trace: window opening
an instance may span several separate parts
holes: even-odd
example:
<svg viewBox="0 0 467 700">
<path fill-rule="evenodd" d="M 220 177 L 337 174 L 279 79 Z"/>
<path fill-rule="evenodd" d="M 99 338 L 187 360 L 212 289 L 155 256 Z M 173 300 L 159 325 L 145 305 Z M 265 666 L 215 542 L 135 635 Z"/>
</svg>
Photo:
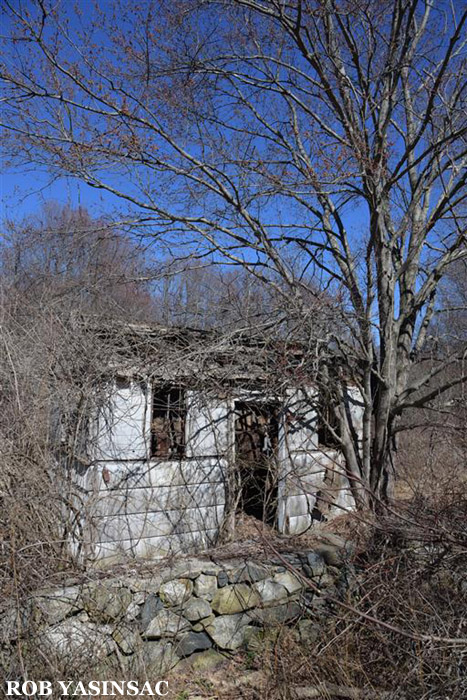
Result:
<svg viewBox="0 0 467 700">
<path fill-rule="evenodd" d="M 186 399 L 184 389 L 173 387 L 157 387 L 153 388 L 151 427 L 151 456 L 159 458 L 180 458 L 184 456 L 185 452 Z"/>
<path fill-rule="evenodd" d="M 321 392 L 318 405 L 318 420 L 317 429 L 319 446 L 323 448 L 334 449 L 340 447 L 339 437 L 339 420 L 333 405 L 331 397 L 327 392 Z"/>
</svg>

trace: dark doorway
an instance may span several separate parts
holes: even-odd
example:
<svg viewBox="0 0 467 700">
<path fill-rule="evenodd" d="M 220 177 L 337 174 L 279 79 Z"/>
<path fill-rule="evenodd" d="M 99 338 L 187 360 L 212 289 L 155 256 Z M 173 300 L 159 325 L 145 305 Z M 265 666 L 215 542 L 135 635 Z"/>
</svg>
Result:
<svg viewBox="0 0 467 700">
<path fill-rule="evenodd" d="M 271 525 L 275 523 L 277 507 L 277 454 L 279 423 L 279 409 L 275 403 L 256 401 L 238 401 L 235 405 L 235 411 L 236 417 L 235 428 L 236 461 L 239 472 L 241 487 L 240 508 L 245 513 Z"/>
</svg>

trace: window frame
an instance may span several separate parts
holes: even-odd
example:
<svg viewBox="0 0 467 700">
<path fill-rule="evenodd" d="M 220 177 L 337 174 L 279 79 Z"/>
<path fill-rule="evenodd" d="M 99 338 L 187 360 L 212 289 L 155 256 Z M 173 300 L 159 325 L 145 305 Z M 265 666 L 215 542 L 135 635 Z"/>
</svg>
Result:
<svg viewBox="0 0 467 700">
<path fill-rule="evenodd" d="M 166 384 L 153 384 L 151 388 L 150 441 L 150 458 L 162 460 L 181 459 L 186 457 L 187 438 L 186 434 L 187 428 L 187 398 L 185 386 Z M 159 426 L 154 425 L 159 421 Z"/>
</svg>

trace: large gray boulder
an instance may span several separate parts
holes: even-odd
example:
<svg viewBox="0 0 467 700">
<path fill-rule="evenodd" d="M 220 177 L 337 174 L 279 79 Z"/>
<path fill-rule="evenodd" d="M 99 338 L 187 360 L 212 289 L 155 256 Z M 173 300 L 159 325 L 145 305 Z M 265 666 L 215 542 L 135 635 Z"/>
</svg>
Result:
<svg viewBox="0 0 467 700">
<path fill-rule="evenodd" d="M 107 586 L 104 584 L 89 584 L 82 589 L 81 596 L 81 603 L 83 608 L 88 614 L 91 620 L 99 622 L 109 622 L 121 619 L 123 618 L 132 600 L 132 593 L 126 588 L 121 588 L 114 586 Z"/>
<path fill-rule="evenodd" d="M 241 613 L 229 615 L 223 615 L 216 617 L 206 630 L 216 645 L 222 649 L 230 650 L 234 650 L 242 646 L 245 636 L 245 629 L 248 625 L 250 621 L 248 615 Z"/>
<path fill-rule="evenodd" d="M 318 577 L 324 574 L 326 569 L 326 565 L 324 559 L 320 553 L 313 551 L 311 551 L 306 554 L 302 560 L 303 568 L 306 575 L 312 578 Z"/>
<path fill-rule="evenodd" d="M 256 590 L 260 597 L 261 603 L 264 605 L 268 605 L 280 602 L 288 597 L 288 591 L 282 584 L 277 581 L 271 579 L 267 579 L 262 581 L 259 581 L 253 584 L 253 588 Z"/>
<path fill-rule="evenodd" d="M 117 644 L 121 652 L 126 655 L 132 654 L 140 648 L 142 643 L 141 637 L 134 629 L 134 628 L 126 624 L 122 624 L 115 628 L 112 633 L 112 637 Z"/>
<path fill-rule="evenodd" d="M 163 609 L 164 605 L 160 598 L 155 594 L 153 593 L 148 595 L 141 609 L 141 618 L 140 627 L 142 631 L 146 630 L 148 626 L 151 621 L 155 616 L 159 610 Z"/>
<path fill-rule="evenodd" d="M 289 571 L 286 571 L 282 573 L 276 573 L 273 577 L 273 581 L 280 584 L 285 587 L 289 595 L 296 593 L 301 590 L 305 586 L 299 578 Z"/>
<path fill-rule="evenodd" d="M 175 636 L 191 629 L 191 625 L 183 616 L 168 609 L 164 609 L 157 612 L 153 619 L 150 622 L 147 628 L 143 631 L 142 635 L 144 639 L 156 639 L 168 636 Z"/>
<path fill-rule="evenodd" d="M 271 626 L 283 624 L 294 618 L 299 616 L 302 612 L 301 606 L 295 601 L 290 601 L 287 603 L 279 606 L 269 607 L 262 609 L 257 609 L 253 610 L 248 613 L 252 621 L 265 626 Z"/>
<path fill-rule="evenodd" d="M 212 648 L 201 652 L 196 652 L 181 663 L 186 665 L 183 670 L 190 669 L 198 674 L 200 673 L 205 674 L 214 670 L 229 660 L 229 656 L 224 654 Z"/>
<path fill-rule="evenodd" d="M 177 642 L 175 649 L 178 656 L 185 657 L 190 655 L 195 652 L 207 650 L 212 647 L 212 639 L 204 632 L 196 632 L 190 631 Z"/>
<path fill-rule="evenodd" d="M 168 605 L 175 606 L 181 605 L 191 597 L 193 590 L 193 582 L 187 578 L 182 578 L 169 581 L 161 585 L 159 592 L 159 595 L 162 601 Z"/>
<path fill-rule="evenodd" d="M 199 631 L 203 631 L 212 623 L 216 616 L 213 613 L 208 616 L 193 624 L 193 630 L 198 632 Z"/>
<path fill-rule="evenodd" d="M 194 582 L 194 591 L 195 595 L 201 598 L 205 598 L 207 600 L 211 600 L 215 593 L 217 589 L 217 575 L 212 574 L 200 574 Z"/>
<path fill-rule="evenodd" d="M 183 608 L 183 614 L 188 620 L 192 622 L 196 622 L 211 615 L 212 611 L 211 605 L 207 601 L 200 598 L 191 598 Z"/>
<path fill-rule="evenodd" d="M 53 625 L 78 612 L 82 609 L 82 604 L 80 600 L 80 586 L 69 586 L 52 591 L 39 593 L 32 597 L 31 602 L 32 605 L 47 624 Z"/>
<path fill-rule="evenodd" d="M 37 636 L 40 646 L 46 654 L 57 655 L 68 662 L 71 667 L 75 662 L 80 660 L 84 661 L 105 656 L 113 650 L 114 646 L 111 636 L 111 625 L 95 625 L 86 620 L 81 620 L 77 616 L 63 621 L 54 626 L 49 628 Z"/>
<path fill-rule="evenodd" d="M 212 609 L 221 615 L 225 614 L 230 615 L 236 613 L 245 611 L 259 605 L 261 601 L 259 593 L 252 587 L 244 583 L 240 583 L 218 589 L 212 601 Z"/>
<path fill-rule="evenodd" d="M 269 574 L 268 569 L 264 566 L 262 564 L 251 561 L 246 561 L 246 562 L 232 571 L 229 576 L 230 583 L 250 582 L 253 583 L 265 579 Z"/>
<path fill-rule="evenodd" d="M 180 659 L 176 653 L 172 642 L 150 641 L 144 644 L 142 650 L 143 669 L 145 677 L 149 678 L 152 676 L 156 677 L 161 677 L 177 664 Z"/>
</svg>

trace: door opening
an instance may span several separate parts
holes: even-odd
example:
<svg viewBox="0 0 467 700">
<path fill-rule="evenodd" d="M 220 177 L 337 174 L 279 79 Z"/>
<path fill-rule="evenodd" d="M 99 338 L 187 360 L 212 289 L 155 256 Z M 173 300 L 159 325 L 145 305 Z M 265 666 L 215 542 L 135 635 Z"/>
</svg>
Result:
<svg viewBox="0 0 467 700">
<path fill-rule="evenodd" d="M 244 513 L 270 525 L 275 525 L 277 506 L 277 453 L 279 426 L 279 408 L 275 403 L 258 401 L 238 401 L 235 405 L 235 445 L 236 461 L 239 472 L 241 487 L 239 506 Z"/>
</svg>

